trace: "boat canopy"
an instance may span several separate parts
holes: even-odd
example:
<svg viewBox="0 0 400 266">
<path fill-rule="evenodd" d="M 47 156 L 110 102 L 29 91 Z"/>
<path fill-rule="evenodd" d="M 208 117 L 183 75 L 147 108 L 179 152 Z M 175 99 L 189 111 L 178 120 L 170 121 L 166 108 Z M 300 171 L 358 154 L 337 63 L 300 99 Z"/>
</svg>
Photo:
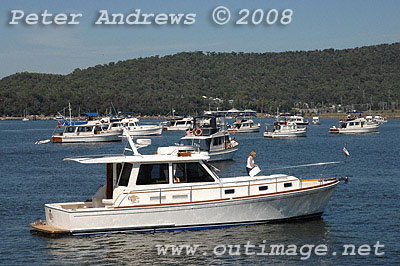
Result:
<svg viewBox="0 0 400 266">
<path fill-rule="evenodd" d="M 64 161 L 73 161 L 85 164 L 95 164 L 116 163 L 123 163 L 127 162 L 132 163 L 157 163 L 180 162 L 196 162 L 210 159 L 209 156 L 204 155 L 200 154 L 191 154 L 191 156 L 167 155 L 111 155 L 99 157 L 97 156 L 91 156 L 71 158 L 65 158 Z"/>
<path fill-rule="evenodd" d="M 62 123 L 62 126 L 74 126 L 85 125 L 89 122 L 85 121 L 74 121 L 70 122 L 66 121 Z"/>
</svg>

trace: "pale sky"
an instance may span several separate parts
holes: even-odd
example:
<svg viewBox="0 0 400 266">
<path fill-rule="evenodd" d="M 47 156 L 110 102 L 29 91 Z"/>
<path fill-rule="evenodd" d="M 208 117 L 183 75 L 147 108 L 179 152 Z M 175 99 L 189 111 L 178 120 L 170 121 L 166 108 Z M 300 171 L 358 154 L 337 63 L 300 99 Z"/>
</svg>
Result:
<svg viewBox="0 0 400 266">
<path fill-rule="evenodd" d="M 310 50 L 332 48 L 339 49 L 386 43 L 398 42 L 400 38 L 400 1 L 393 0 L 369 1 L 363 0 L 341 1 L 314 0 L 307 1 L 271 0 L 240 1 L 148 0 L 144 1 L 128 0 L 70 0 L 66 1 L 56 0 L 2 0 L 0 11 L 1 20 L 0 27 L 1 40 L 0 45 L 0 78 L 19 72 L 30 72 L 68 74 L 76 68 L 83 68 L 111 62 L 155 55 L 161 56 L 185 51 L 250 52 L 274 52 L 300 50 Z M 101 10 L 107 10 L 109 14 L 121 13 L 126 17 L 137 9 L 141 9 L 141 13 L 166 14 L 196 14 L 194 23 L 190 25 L 156 25 L 153 18 L 151 25 L 95 25 Z M 40 19 L 40 14 L 46 10 L 54 16 L 59 13 L 74 14 L 81 13 L 78 25 L 43 25 Z M 278 22 L 269 26 L 264 19 L 270 9 L 275 9 L 281 12 L 285 9 L 293 9 L 292 21 L 287 25 L 282 25 Z M 225 6 L 231 11 L 231 19 L 226 25 L 217 25 L 212 18 L 213 10 L 219 6 Z M 249 9 L 248 25 L 237 25 L 233 24 L 241 17 L 238 12 L 242 9 Z M 24 16 L 17 25 L 10 25 L 12 18 L 12 10 L 20 10 L 24 12 Z M 32 13 L 39 15 L 38 25 L 28 25 L 24 22 L 27 15 Z M 251 25 L 251 15 L 259 8 L 256 18 L 262 12 L 264 17 L 259 25 Z"/>
</svg>

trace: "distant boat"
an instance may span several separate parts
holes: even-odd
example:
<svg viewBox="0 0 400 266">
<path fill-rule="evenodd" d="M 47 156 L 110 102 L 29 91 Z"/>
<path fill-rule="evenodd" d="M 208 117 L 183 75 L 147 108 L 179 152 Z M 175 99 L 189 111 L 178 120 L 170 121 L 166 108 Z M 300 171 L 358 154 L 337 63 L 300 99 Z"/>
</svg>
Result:
<svg viewBox="0 0 400 266">
<path fill-rule="evenodd" d="M 191 117 L 186 117 L 188 118 L 177 119 L 173 119 L 167 122 L 167 123 L 164 127 L 165 130 L 170 131 L 185 131 L 189 129 L 193 128 L 193 118 Z"/>
<path fill-rule="evenodd" d="M 161 125 L 140 125 L 139 123 L 139 119 L 135 118 L 125 118 L 120 120 L 116 119 L 111 119 L 110 122 L 105 122 L 109 125 L 108 126 L 107 130 L 116 131 L 121 131 L 124 126 L 128 131 L 131 136 L 144 136 L 161 135 L 163 129 Z M 103 117 L 102 121 L 106 119 L 104 118 Z"/>
<path fill-rule="evenodd" d="M 259 132 L 260 128 L 260 124 L 255 124 L 253 120 L 249 119 L 250 120 L 245 119 L 239 120 L 241 119 L 234 121 L 233 125 L 228 126 L 228 131 L 232 133 L 254 133 Z"/>
<path fill-rule="evenodd" d="M 302 137 L 306 137 L 307 128 L 305 127 L 298 127 L 296 123 L 294 122 L 286 122 L 282 123 L 278 121 L 275 121 L 273 131 L 268 131 L 264 132 L 264 137 L 271 138 L 281 138 Z"/>
<path fill-rule="evenodd" d="M 334 126 L 332 126 L 329 130 L 330 133 L 335 134 L 351 134 L 370 133 L 374 133 L 379 131 L 379 125 L 375 123 L 368 123 L 366 119 L 364 118 L 355 118 L 357 119 L 353 119 L 341 120 L 338 127 Z"/>
<path fill-rule="evenodd" d="M 24 118 L 21 120 L 25 122 L 30 120 L 29 119 L 27 116 L 27 110 L 25 107 L 24 112 Z"/>
<path fill-rule="evenodd" d="M 378 116 L 375 116 L 373 120 L 379 124 L 387 123 L 387 119 L 381 116 L 377 115 Z"/>
<path fill-rule="evenodd" d="M 104 142 L 121 141 L 122 131 L 113 131 L 105 130 L 102 123 L 98 120 L 94 121 L 85 121 L 59 122 L 57 127 L 52 136 L 52 143 L 81 143 L 100 142 Z"/>
<path fill-rule="evenodd" d="M 312 123 L 311 121 L 312 125 L 320 125 L 320 118 L 317 116 L 316 116 L 312 118 Z"/>
<path fill-rule="evenodd" d="M 180 152 L 187 152 L 193 154 L 202 154 L 210 157 L 208 161 L 213 161 L 232 160 L 234 155 L 238 149 L 239 143 L 234 139 L 232 139 L 228 131 L 222 127 L 218 126 L 216 117 L 205 116 L 207 117 L 196 118 L 194 119 L 195 126 L 195 130 L 188 132 L 185 136 L 180 139 L 179 143 L 174 146 L 163 147 L 159 147 L 157 153 L 160 154 L 176 154 Z"/>
</svg>

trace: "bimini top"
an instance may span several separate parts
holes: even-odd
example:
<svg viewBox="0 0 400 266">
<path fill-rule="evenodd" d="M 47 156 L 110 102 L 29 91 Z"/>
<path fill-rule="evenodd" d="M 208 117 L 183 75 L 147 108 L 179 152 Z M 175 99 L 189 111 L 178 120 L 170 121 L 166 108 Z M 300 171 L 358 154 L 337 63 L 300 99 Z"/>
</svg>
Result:
<svg viewBox="0 0 400 266">
<path fill-rule="evenodd" d="M 126 162 L 129 163 L 157 163 L 180 162 L 196 162 L 210 159 L 208 158 L 210 157 L 202 154 L 192 154 L 188 155 L 187 153 L 179 153 L 175 155 L 157 155 L 159 154 L 151 155 L 122 155 L 124 154 L 116 155 L 86 156 L 71 158 L 65 158 L 64 161 L 73 161 L 85 164 L 124 163 Z"/>
<path fill-rule="evenodd" d="M 64 122 L 60 125 L 65 126 L 75 126 L 84 125 L 88 124 L 88 121 L 74 121 L 70 122 L 66 121 Z"/>
</svg>

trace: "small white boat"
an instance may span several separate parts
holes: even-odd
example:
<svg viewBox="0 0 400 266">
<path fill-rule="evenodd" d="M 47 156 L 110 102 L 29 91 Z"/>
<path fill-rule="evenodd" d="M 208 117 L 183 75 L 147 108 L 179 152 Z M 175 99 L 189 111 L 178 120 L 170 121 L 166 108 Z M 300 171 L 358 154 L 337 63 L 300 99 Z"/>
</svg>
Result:
<svg viewBox="0 0 400 266">
<path fill-rule="evenodd" d="M 51 203 L 45 204 L 46 221 L 31 222 L 31 226 L 35 231 L 54 235 L 61 234 L 83 235 L 109 232 L 178 230 L 193 228 L 202 229 L 238 225 L 245 225 L 321 216 L 340 180 L 336 178 L 303 180 L 293 176 L 281 174 L 254 176 L 241 176 L 220 179 L 205 161 L 209 157 L 199 154 L 179 153 L 175 155 L 142 155 L 138 152 L 131 138 L 126 135 L 133 151 L 134 155 L 119 155 L 71 158 L 65 160 L 78 162 L 84 164 L 106 164 L 107 171 L 106 184 L 97 191 L 90 201 L 62 203 Z"/>
<path fill-rule="evenodd" d="M 157 152 L 160 154 L 177 154 L 181 152 L 185 152 L 202 154 L 209 157 L 208 161 L 215 161 L 232 160 L 235 153 L 237 152 L 239 143 L 234 139 L 232 139 L 228 131 L 217 126 L 217 117 L 209 117 L 201 119 L 199 118 L 195 118 L 194 122 L 196 129 L 192 131 L 187 132 L 186 136 L 182 137 L 177 145 L 166 147 L 159 147 Z M 208 122 L 204 122 L 205 119 Z"/>
<path fill-rule="evenodd" d="M 233 125 L 228 127 L 228 131 L 234 133 L 254 133 L 259 132 L 260 128 L 260 124 L 255 124 L 253 120 L 249 119 L 250 120 L 244 119 L 240 120 L 236 120 L 233 124 Z"/>
<path fill-rule="evenodd" d="M 167 122 L 167 125 L 165 125 L 164 129 L 168 131 L 186 131 L 193 128 L 193 118 L 191 117 L 186 117 L 188 118 L 176 119 L 178 120 L 173 119 Z"/>
<path fill-rule="evenodd" d="M 387 119 L 381 116 L 377 115 L 378 116 L 374 116 L 373 120 L 379 124 L 387 123 Z"/>
<path fill-rule="evenodd" d="M 316 116 L 312 118 L 312 123 L 311 121 L 312 125 L 320 125 L 320 118 L 317 116 Z"/>
<path fill-rule="evenodd" d="M 298 125 L 294 122 L 287 122 L 283 123 L 276 121 L 275 123 L 274 121 L 274 126 L 273 131 L 268 131 L 268 127 L 266 132 L 264 132 L 264 137 L 271 138 L 283 138 L 302 137 L 306 137 L 307 129 L 306 127 L 298 127 Z"/>
<path fill-rule="evenodd" d="M 63 122 L 59 121 L 58 125 L 52 135 L 52 143 L 79 143 L 102 142 L 106 142 L 121 141 L 122 131 L 112 131 L 104 129 L 103 124 L 98 120 L 93 121 L 77 121 Z"/>
<path fill-rule="evenodd" d="M 277 120 L 282 120 L 288 122 L 294 122 L 298 125 L 302 126 L 305 125 L 309 125 L 309 121 L 308 120 L 303 118 L 302 116 L 298 115 L 294 115 L 290 113 L 283 113 L 285 114 L 281 114 L 277 115 Z"/>
<path fill-rule="evenodd" d="M 368 123 L 366 119 L 364 118 L 355 118 L 357 119 L 353 119 L 341 120 L 338 127 L 334 126 L 332 126 L 329 130 L 330 133 L 335 134 L 352 134 L 371 133 L 375 133 L 379 131 L 379 125 L 375 123 Z"/>
<path fill-rule="evenodd" d="M 27 121 L 30 121 L 29 118 L 25 117 L 21 120 L 25 122 Z"/>
<path fill-rule="evenodd" d="M 115 119 L 109 122 L 107 130 L 117 131 L 121 131 L 124 126 L 128 131 L 131 136 L 144 136 L 161 135 L 163 129 L 161 125 L 140 125 L 139 123 L 139 119 L 135 118 L 125 118 L 121 120 L 118 120 Z"/>
</svg>

